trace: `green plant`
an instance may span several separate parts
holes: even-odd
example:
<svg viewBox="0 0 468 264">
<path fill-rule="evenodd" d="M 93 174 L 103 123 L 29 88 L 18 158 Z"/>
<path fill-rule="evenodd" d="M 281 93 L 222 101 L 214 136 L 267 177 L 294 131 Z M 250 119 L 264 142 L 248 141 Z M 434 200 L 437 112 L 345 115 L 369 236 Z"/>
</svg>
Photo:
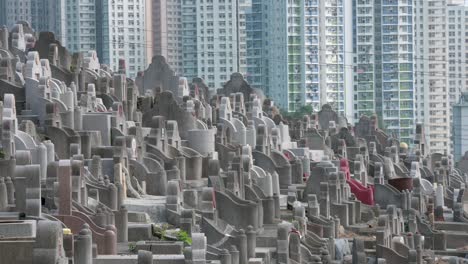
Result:
<svg viewBox="0 0 468 264">
<path fill-rule="evenodd" d="M 5 159 L 5 154 L 3 150 L 4 149 L 0 149 L 0 159 Z"/>
<path fill-rule="evenodd" d="M 177 236 L 176 236 L 179 241 L 182 241 L 187 244 L 190 245 L 192 244 L 192 240 L 191 238 L 186 231 L 181 230 L 177 232 Z"/>
<path fill-rule="evenodd" d="M 137 253 L 136 244 L 135 242 L 132 242 L 128 243 L 129 252 L 132 253 L 136 254 Z"/>
</svg>

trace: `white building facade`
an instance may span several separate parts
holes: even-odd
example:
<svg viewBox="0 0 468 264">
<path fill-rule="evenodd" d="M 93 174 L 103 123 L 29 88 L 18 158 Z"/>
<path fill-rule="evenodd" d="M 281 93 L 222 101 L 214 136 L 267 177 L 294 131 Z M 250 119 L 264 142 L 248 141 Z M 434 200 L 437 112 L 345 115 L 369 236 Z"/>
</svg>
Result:
<svg viewBox="0 0 468 264">
<path fill-rule="evenodd" d="M 461 92 L 466 91 L 466 73 L 468 69 L 466 66 L 467 58 L 466 28 L 467 24 L 466 17 L 467 15 L 463 0 L 430 0 L 426 1 L 415 1 L 415 45 L 416 49 L 415 60 L 415 73 L 418 103 L 418 121 L 424 123 L 429 150 L 433 153 L 450 154 L 453 150 L 451 127 L 453 122 L 452 107 L 457 101 Z"/>
<path fill-rule="evenodd" d="M 152 0 L 152 16 L 151 20 L 152 26 L 152 33 L 153 55 L 161 55 L 165 57 L 167 62 L 176 73 L 182 76 L 184 75 L 183 68 L 183 32 L 184 28 L 182 26 L 182 2 L 179 0 Z"/>
<path fill-rule="evenodd" d="M 447 31 L 448 37 L 447 41 L 448 77 L 448 91 L 450 110 L 453 110 L 453 105 L 457 104 L 462 92 L 467 92 L 468 82 L 467 76 L 468 70 L 468 44 L 465 40 L 468 36 L 468 7 L 464 5 L 464 1 L 452 1 L 448 3 L 446 11 L 447 15 Z M 455 128 L 454 113 L 450 111 L 450 124 Z M 450 150 L 455 151 L 455 146 L 452 139 Z M 454 137 L 453 133 L 451 136 Z"/>
<path fill-rule="evenodd" d="M 230 0 L 207 0 L 203 1 L 189 0 L 183 0 L 182 5 L 183 43 L 183 68 L 184 76 L 190 79 L 195 77 L 199 77 L 203 78 L 211 90 L 221 88 L 229 79 L 232 72 L 239 72 L 241 68 L 245 69 L 245 66 L 240 67 L 240 62 L 245 60 L 245 58 L 240 58 L 240 47 L 246 45 L 239 42 L 240 29 L 239 19 L 241 10 L 238 1 Z M 245 28 L 245 21 L 243 24 Z"/>
<path fill-rule="evenodd" d="M 139 71 L 143 71 L 147 65 L 146 57 L 145 14 L 145 0 L 108 0 L 104 1 L 92 0 L 67 0 L 66 9 L 67 25 L 66 23 L 67 39 L 67 47 L 74 52 L 86 52 L 89 50 L 96 50 L 102 63 L 110 65 L 112 71 L 117 71 L 124 66 L 127 76 L 134 78 Z M 121 64 L 121 59 L 125 59 L 125 65 Z"/>
<path fill-rule="evenodd" d="M 252 1 L 252 14 L 248 19 L 247 59 L 249 79 L 255 87 L 262 87 L 279 107 L 288 111 L 295 111 L 304 105 L 311 105 L 316 110 L 320 110 L 321 105 L 328 103 L 341 114 L 346 116 L 350 122 L 353 118 L 353 67 L 352 2 L 337 0 L 312 0 L 280 1 Z"/>
<path fill-rule="evenodd" d="M 379 118 L 380 126 L 389 133 L 398 137 L 407 143 L 411 143 L 414 135 L 415 121 L 413 62 L 414 41 L 413 34 L 413 5 L 412 0 L 383 0 L 379 1 L 367 0 L 355 0 L 356 46 L 355 97 L 355 119 L 364 114 L 368 115 L 375 113 Z"/>
</svg>

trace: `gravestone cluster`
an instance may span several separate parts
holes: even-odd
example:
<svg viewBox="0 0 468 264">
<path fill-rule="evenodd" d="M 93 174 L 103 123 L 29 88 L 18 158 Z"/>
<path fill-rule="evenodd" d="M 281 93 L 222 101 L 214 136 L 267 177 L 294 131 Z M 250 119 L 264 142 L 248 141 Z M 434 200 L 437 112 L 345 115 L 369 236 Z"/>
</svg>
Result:
<svg viewBox="0 0 468 264">
<path fill-rule="evenodd" d="M 234 73 L 224 87 L 214 92 L 199 77 L 191 81 L 176 75 L 161 56 L 154 57 L 151 64 L 133 80 L 126 77 L 124 68 L 114 73 L 108 66 L 100 64 L 96 51 L 71 55 L 48 31 L 36 35 L 26 23 L 0 29 L 0 263 L 43 264 L 101 264 L 112 263 L 213 264 L 392 263 L 462 263 L 468 252 L 468 154 L 456 164 L 451 155 L 429 154 L 422 125 L 417 124 L 415 141 L 409 145 L 379 129 L 377 117 L 362 116 L 354 125 L 327 106 L 298 119 L 283 117 L 271 101 L 249 86 L 240 73 Z"/>
</svg>

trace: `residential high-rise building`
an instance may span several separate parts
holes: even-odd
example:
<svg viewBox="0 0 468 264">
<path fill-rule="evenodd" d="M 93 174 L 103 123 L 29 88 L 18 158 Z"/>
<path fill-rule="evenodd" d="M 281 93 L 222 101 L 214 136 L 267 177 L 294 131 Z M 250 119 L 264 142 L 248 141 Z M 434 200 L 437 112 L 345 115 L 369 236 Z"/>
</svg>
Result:
<svg viewBox="0 0 468 264">
<path fill-rule="evenodd" d="M 145 0 L 15 0 L 5 0 L 1 3 L 6 6 L 6 17 L 0 16 L 7 26 L 11 26 L 18 21 L 28 21 L 37 32 L 46 31 L 54 32 L 57 39 L 72 52 L 79 52 L 91 50 L 96 50 L 102 62 L 110 65 L 116 72 L 119 68 L 119 59 L 126 58 L 126 71 L 129 76 L 134 77 L 138 71 L 144 70 L 147 62 L 146 53 L 147 45 L 145 41 Z"/>
<path fill-rule="evenodd" d="M 21 21 L 26 21 L 32 24 L 33 18 L 34 16 L 32 12 L 32 0 L 2 0 L 6 6 L 6 10 L 5 14 L 6 14 L 5 24 L 9 27 L 13 26 L 16 22 Z"/>
<path fill-rule="evenodd" d="M 60 41 L 63 46 L 67 46 L 67 29 L 66 31 L 67 23 L 66 8 L 67 0 L 48 0 L 49 2 L 45 16 L 48 22 L 42 26 L 35 30 L 38 31 L 46 31 L 53 32 L 56 39 Z"/>
<path fill-rule="evenodd" d="M 268 69 L 266 66 L 266 55 L 269 51 L 266 48 L 266 38 L 268 34 L 264 28 L 267 28 L 267 11 L 266 13 L 267 4 L 262 0 L 251 0 L 251 5 L 250 9 L 246 11 L 246 63 L 247 67 L 245 76 L 250 85 L 255 88 L 263 90 L 265 93 L 269 94 L 268 75 Z"/>
<path fill-rule="evenodd" d="M 468 44 L 465 39 L 468 34 L 468 7 L 464 5 L 464 1 L 462 0 L 457 1 L 453 0 L 448 2 L 446 11 L 447 15 L 447 35 L 448 37 L 447 42 L 448 48 L 447 46 L 448 73 L 449 81 L 448 79 L 449 101 L 450 105 L 457 103 L 461 92 L 467 91 L 468 83 L 466 76 L 468 69 Z"/>
<path fill-rule="evenodd" d="M 377 1 L 371 0 L 357 0 L 355 4 L 356 27 L 355 32 L 356 57 L 355 112 L 355 119 L 361 115 L 375 113 L 379 116 L 380 126 L 409 144 L 413 140 L 415 119 L 414 110 L 413 59 L 413 8 L 412 1 L 382 0 Z"/>
<path fill-rule="evenodd" d="M 0 25 L 5 25 L 9 27 L 20 21 L 25 21 L 29 23 L 34 30 L 38 32 L 47 31 L 54 32 L 57 38 L 63 43 L 65 42 L 64 30 L 64 6 L 65 0 L 2 0 L 0 3 Z"/>
<path fill-rule="evenodd" d="M 247 64 L 247 18 L 248 14 L 250 14 L 252 10 L 252 0 L 238 0 L 238 9 L 237 13 L 238 19 L 237 24 L 238 22 L 238 41 L 237 43 L 238 47 L 238 51 L 237 62 L 239 69 L 238 71 L 246 75 L 248 71 Z"/>
<path fill-rule="evenodd" d="M 454 161 L 458 162 L 468 149 L 468 93 L 463 91 L 460 95 L 459 102 L 453 105 L 453 118 L 452 129 L 453 149 Z"/>
<path fill-rule="evenodd" d="M 0 1 L 0 26 L 6 25 L 7 23 L 7 14 L 6 1 Z"/>
<path fill-rule="evenodd" d="M 175 72 L 180 75 L 184 75 L 183 68 L 183 45 L 182 9 L 182 2 L 179 0 L 154 0 L 152 3 L 152 29 L 153 55 L 163 55 L 168 63 Z"/>
<path fill-rule="evenodd" d="M 264 71 L 268 77 L 264 86 L 267 88 L 267 95 L 274 100 L 277 105 L 283 109 L 288 110 L 296 110 L 296 98 L 298 107 L 302 101 L 300 84 L 301 78 L 300 64 L 301 60 L 301 54 L 294 49 L 295 45 L 300 51 L 300 37 L 292 36 L 287 32 L 298 28 L 300 29 L 300 5 L 296 5 L 296 2 L 277 1 L 269 0 L 261 11 L 265 12 L 261 15 L 265 21 L 263 23 L 262 33 L 265 38 L 263 49 L 264 51 L 262 55 L 265 62 L 262 66 Z M 290 108 L 288 104 L 292 101 Z M 297 77 L 293 75 L 296 73 Z"/>
<path fill-rule="evenodd" d="M 182 5 L 182 36 L 183 68 L 183 72 L 185 76 L 192 77 L 196 77 L 198 74 L 198 64 L 202 62 L 198 60 L 200 54 L 197 50 L 198 45 L 197 44 L 199 38 L 197 36 L 197 28 L 198 20 L 197 7 L 196 0 L 183 0 Z M 210 54 L 214 57 L 214 51 Z"/>
<path fill-rule="evenodd" d="M 379 113 L 382 117 L 382 91 L 381 76 L 378 74 L 381 70 L 381 65 L 377 62 L 381 61 L 381 56 L 380 52 L 381 40 L 375 36 L 381 31 L 381 16 L 375 13 L 379 6 L 372 0 L 362 1 L 354 0 L 355 7 L 354 11 L 355 35 L 355 41 L 356 65 L 355 96 L 355 118 L 357 119 L 362 115 L 366 115 L 370 116 L 374 113 Z"/>
<path fill-rule="evenodd" d="M 76 52 L 92 50 L 97 50 L 97 27 L 98 27 L 96 19 L 98 17 L 96 14 L 96 4 L 94 0 L 88 1 L 74 1 L 68 0 L 65 11 L 66 13 L 66 22 L 67 48 L 72 52 Z"/>
<path fill-rule="evenodd" d="M 465 21 L 461 21 L 462 17 L 454 10 L 448 11 L 448 4 L 452 1 L 446 0 L 429 0 L 425 1 L 415 1 L 414 10 L 415 61 L 414 66 L 415 85 L 417 100 L 417 119 L 424 124 L 427 143 L 431 152 L 436 153 L 449 154 L 451 145 L 450 134 L 450 118 L 451 114 L 450 95 L 450 84 L 457 85 L 457 79 L 454 78 L 458 71 L 461 70 L 461 65 L 456 64 L 457 58 L 461 60 L 461 42 L 457 43 L 457 37 L 461 41 L 461 36 L 454 35 L 460 32 L 461 28 Z M 448 32 L 449 28 L 449 23 L 452 24 L 450 32 Z M 459 54 L 456 53 L 459 45 L 460 47 Z"/>
<path fill-rule="evenodd" d="M 351 122 L 353 107 L 353 67 L 353 42 L 352 1 L 330 0 L 262 1 L 252 0 L 252 13 L 247 16 L 247 59 L 249 79 L 255 87 L 263 87 L 268 95 L 273 98 L 279 107 L 288 111 L 295 111 L 305 104 L 311 104 L 315 110 L 319 110 L 322 104 L 328 103 L 341 114 L 347 116 Z"/>
<path fill-rule="evenodd" d="M 125 57 L 126 63 L 126 71 L 129 77 L 135 77 L 138 71 L 143 71 L 147 66 L 146 58 L 145 25 L 145 0 L 111 0 L 109 1 L 104 1 L 103 9 L 102 36 L 103 44 L 102 53 L 103 62 L 112 66 L 113 70 L 117 71 L 119 67 L 119 60 Z"/>
<path fill-rule="evenodd" d="M 102 63 L 110 65 L 113 71 L 119 70 L 120 59 L 125 59 L 125 64 L 126 72 L 129 77 L 135 77 L 138 71 L 144 70 L 147 64 L 146 53 L 147 46 L 145 40 L 145 0 L 110 0 L 106 1 L 90 0 L 67 0 L 66 10 L 67 18 L 67 47 L 74 52 L 79 52 L 91 50 L 96 50 Z"/>
<path fill-rule="evenodd" d="M 154 45 L 153 34 L 153 1 L 151 0 L 145 0 L 145 23 L 146 29 L 145 29 L 146 51 L 146 61 L 148 64 L 151 63 L 154 54 L 153 49 Z"/>
<path fill-rule="evenodd" d="M 466 43 L 465 39 L 468 33 L 468 7 L 464 5 L 464 1 L 462 0 L 457 1 L 453 0 L 448 2 L 446 13 L 447 15 L 447 40 L 448 80 L 448 93 L 450 108 L 452 110 L 452 106 L 458 102 L 462 92 L 466 92 L 468 87 L 468 81 L 467 77 L 468 69 L 468 43 Z M 455 125 L 452 112 L 450 110 L 450 124 Z M 454 150 L 455 146 L 452 139 L 450 149 Z"/>
<path fill-rule="evenodd" d="M 238 72 L 241 68 L 239 64 L 242 59 L 240 59 L 239 44 L 239 23 L 239 4 L 237 0 L 208 0 L 204 1 L 188 0 L 182 1 L 182 30 L 183 73 L 187 78 L 199 77 L 203 78 L 211 89 L 215 89 L 223 87 L 224 83 L 229 80 L 230 74 L 234 72 Z"/>
</svg>

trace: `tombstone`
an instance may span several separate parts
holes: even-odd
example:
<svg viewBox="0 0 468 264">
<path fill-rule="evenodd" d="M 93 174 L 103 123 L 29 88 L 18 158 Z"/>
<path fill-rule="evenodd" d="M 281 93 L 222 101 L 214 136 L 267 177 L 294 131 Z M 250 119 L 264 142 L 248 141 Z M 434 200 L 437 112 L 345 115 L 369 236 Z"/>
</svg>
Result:
<svg viewBox="0 0 468 264">
<path fill-rule="evenodd" d="M 332 107 L 328 104 L 324 104 L 326 105 L 323 105 L 321 110 L 318 114 L 318 118 L 321 129 L 326 130 L 328 130 L 329 129 L 330 121 L 334 121 L 336 125 L 337 123 L 338 125 L 338 116 L 336 112 L 332 110 Z"/>
<path fill-rule="evenodd" d="M 153 57 L 150 65 L 145 71 L 138 75 L 135 81 L 136 84 L 139 89 L 140 94 L 145 94 L 146 91 L 150 91 L 154 94 L 164 91 L 170 91 L 176 96 L 181 98 L 184 96 L 188 95 L 188 91 L 181 90 L 183 91 L 180 94 L 179 87 L 179 83 L 180 79 L 170 67 L 167 63 L 165 57 L 157 55 Z"/>
</svg>

